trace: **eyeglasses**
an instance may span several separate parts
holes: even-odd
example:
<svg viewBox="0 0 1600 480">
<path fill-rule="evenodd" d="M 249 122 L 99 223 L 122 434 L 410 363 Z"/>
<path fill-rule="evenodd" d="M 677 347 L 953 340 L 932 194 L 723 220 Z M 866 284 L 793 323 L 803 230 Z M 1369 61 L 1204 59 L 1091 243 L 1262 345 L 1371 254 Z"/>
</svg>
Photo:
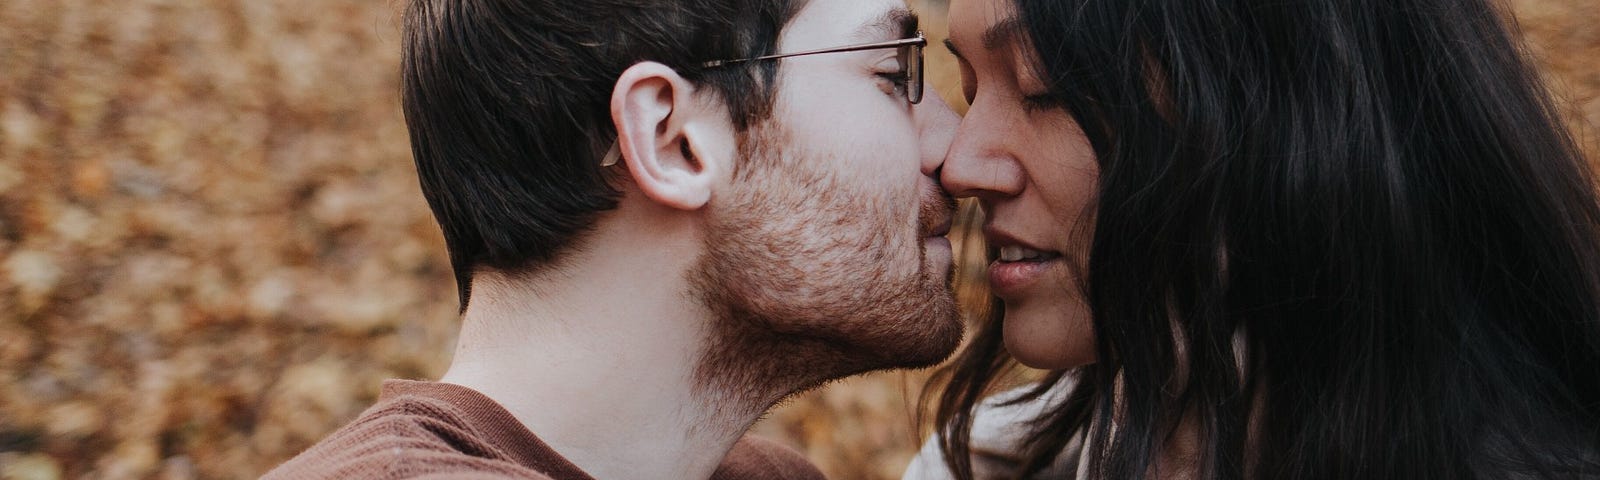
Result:
<svg viewBox="0 0 1600 480">
<path fill-rule="evenodd" d="M 709 61 L 699 65 L 703 68 L 712 69 L 742 63 L 821 54 L 850 52 L 894 48 L 899 49 L 898 59 L 904 70 L 907 99 L 912 104 L 918 104 L 922 100 L 924 88 L 923 75 L 923 48 L 928 44 L 923 32 L 918 31 L 913 38 L 882 42 L 828 48 L 783 54 L 770 55 L 750 58 Z M 603 159 L 601 166 L 606 167 L 616 164 L 620 159 L 620 145 L 614 143 Z"/>
<path fill-rule="evenodd" d="M 899 60 L 904 69 L 906 80 L 907 97 L 911 104 L 920 103 L 923 95 L 923 48 L 928 44 L 923 32 L 918 31 L 913 38 L 874 43 L 829 48 L 784 54 L 779 54 L 750 58 L 711 61 L 701 64 L 702 68 L 716 68 L 734 64 L 820 54 L 850 52 L 894 48 L 899 49 Z"/>
</svg>

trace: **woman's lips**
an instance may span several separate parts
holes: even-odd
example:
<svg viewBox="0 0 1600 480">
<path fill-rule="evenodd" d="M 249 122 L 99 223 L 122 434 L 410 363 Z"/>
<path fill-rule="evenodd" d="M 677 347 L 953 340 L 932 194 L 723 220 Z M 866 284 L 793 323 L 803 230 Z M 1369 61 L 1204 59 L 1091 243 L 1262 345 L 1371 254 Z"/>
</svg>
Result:
<svg viewBox="0 0 1600 480">
<path fill-rule="evenodd" d="M 1038 284 L 1050 269 L 1062 263 L 1058 254 L 1043 258 L 1027 259 L 1014 261 L 996 260 L 992 262 L 989 268 L 989 280 L 992 291 L 996 296 L 1007 299 L 1016 299 L 1025 295 L 1034 285 Z"/>
<path fill-rule="evenodd" d="M 993 227 L 985 228 L 985 237 L 996 250 L 997 254 L 989 269 L 989 280 L 992 291 L 995 295 L 1004 299 L 1017 299 L 1026 295 L 1028 291 L 1042 280 L 1050 269 L 1061 266 L 1061 254 L 1032 247 L 1012 236 Z"/>
</svg>

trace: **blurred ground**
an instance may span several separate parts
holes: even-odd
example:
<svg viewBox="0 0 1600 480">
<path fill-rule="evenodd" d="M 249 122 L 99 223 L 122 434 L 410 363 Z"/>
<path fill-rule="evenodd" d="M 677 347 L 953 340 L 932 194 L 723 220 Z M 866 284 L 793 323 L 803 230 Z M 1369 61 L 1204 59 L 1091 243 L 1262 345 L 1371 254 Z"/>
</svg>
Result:
<svg viewBox="0 0 1600 480">
<path fill-rule="evenodd" d="M 346 422 L 372 401 L 382 378 L 437 378 L 445 364 L 455 329 L 455 299 L 441 240 L 416 186 L 396 94 L 398 40 L 392 2 L 365 0 L 6 0 L 0 3 L 0 478 L 252 478 Z M 911 404 L 922 375 L 893 373 L 851 379 L 791 401 L 756 429 L 800 448 L 835 478 L 896 478 L 916 446 Z M 1514 7 L 1569 116 L 1600 125 L 1600 11 L 1591 0 L 1513 0 Z M 930 82 L 959 106 L 947 53 L 932 48 Z M 942 38 L 944 27 L 936 8 L 923 6 L 929 37 Z M 1590 153 L 1600 152 L 1600 142 L 1591 130 L 1582 135 Z"/>
</svg>

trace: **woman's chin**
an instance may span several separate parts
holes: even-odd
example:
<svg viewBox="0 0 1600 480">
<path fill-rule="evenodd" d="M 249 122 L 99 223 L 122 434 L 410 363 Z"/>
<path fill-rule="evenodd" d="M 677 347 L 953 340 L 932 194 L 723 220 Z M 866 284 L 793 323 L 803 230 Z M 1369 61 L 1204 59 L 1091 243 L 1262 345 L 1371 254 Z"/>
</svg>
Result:
<svg viewBox="0 0 1600 480">
<path fill-rule="evenodd" d="M 1096 360 L 1094 339 L 1091 318 L 1087 310 L 1082 308 L 1043 308 L 1007 302 L 1003 324 L 1003 338 L 1007 351 L 1019 362 L 1028 367 L 1046 370 L 1063 370 L 1091 364 Z"/>
</svg>

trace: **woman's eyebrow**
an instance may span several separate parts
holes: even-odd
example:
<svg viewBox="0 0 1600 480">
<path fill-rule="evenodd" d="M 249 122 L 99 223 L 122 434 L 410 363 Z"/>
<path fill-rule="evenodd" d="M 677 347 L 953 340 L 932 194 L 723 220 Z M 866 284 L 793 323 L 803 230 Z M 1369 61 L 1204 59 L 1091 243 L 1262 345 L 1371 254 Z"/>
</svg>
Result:
<svg viewBox="0 0 1600 480">
<path fill-rule="evenodd" d="M 1008 46 L 1017 39 L 1023 25 L 1020 19 L 1016 17 L 1010 17 L 1000 21 L 986 29 L 981 37 L 983 47 L 988 50 L 994 50 Z"/>
<path fill-rule="evenodd" d="M 1009 17 L 987 28 L 981 36 L 981 44 L 985 50 L 997 50 L 1008 46 L 1017 39 L 1021 32 L 1023 25 L 1020 19 L 1016 17 Z M 951 38 L 946 38 L 943 42 L 947 49 L 959 59 L 966 60 Z"/>
</svg>

